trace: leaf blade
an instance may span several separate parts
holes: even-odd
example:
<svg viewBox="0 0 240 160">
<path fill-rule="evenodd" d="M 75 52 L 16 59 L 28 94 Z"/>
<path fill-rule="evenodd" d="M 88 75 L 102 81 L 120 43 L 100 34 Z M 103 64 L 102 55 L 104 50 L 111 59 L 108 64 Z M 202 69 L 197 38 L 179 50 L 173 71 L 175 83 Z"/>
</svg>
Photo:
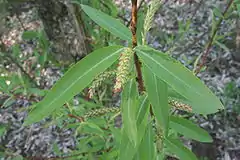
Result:
<svg viewBox="0 0 240 160">
<path fill-rule="evenodd" d="M 123 49 L 123 47 L 119 46 L 109 46 L 111 47 L 106 47 L 96 50 L 87 56 L 77 63 L 67 71 L 63 77 L 55 84 L 51 90 L 41 102 L 40 101 L 29 115 L 25 121 L 24 126 L 32 123 L 37 122 L 44 118 L 48 116 L 55 110 L 59 108 L 71 98 L 78 93 L 88 85 L 98 74 L 102 72 L 110 66 L 113 62 L 117 60 L 119 56 Z"/>
<path fill-rule="evenodd" d="M 168 84 L 172 88 L 186 98 L 191 104 L 193 108 L 193 112 L 206 115 L 207 114 L 214 113 L 224 108 L 222 104 L 216 96 L 190 71 L 177 61 L 176 60 L 161 52 L 157 51 L 152 48 L 144 46 L 137 46 L 135 50 L 146 66 L 158 77 Z"/>
<path fill-rule="evenodd" d="M 108 15 L 104 13 L 86 5 L 81 5 L 81 7 L 86 14 L 96 23 L 103 28 L 110 32 L 114 35 L 124 40 L 131 41 L 131 33 L 129 29 L 119 21 Z"/>
<path fill-rule="evenodd" d="M 190 121 L 186 119 L 175 116 L 171 116 L 170 120 L 170 128 L 171 128 L 177 132 L 183 135 L 188 138 L 189 138 L 202 142 L 211 142 L 213 141 L 211 137 L 208 133 L 208 132 L 201 128 L 196 125 Z"/>
<path fill-rule="evenodd" d="M 168 105 L 167 84 L 160 79 L 154 74 L 144 65 L 143 68 L 144 81 L 145 83 L 147 94 L 148 92 L 148 97 L 152 105 L 152 108 L 155 115 L 160 125 L 160 126 L 164 126 L 162 128 L 165 134 L 166 135 L 167 135 L 169 120 L 169 115 L 170 109 Z"/>
<path fill-rule="evenodd" d="M 137 153 L 135 157 L 136 157 L 141 160 L 153 160 L 155 156 L 156 153 L 154 152 L 156 151 L 155 148 L 154 139 L 154 135 L 152 125 L 150 122 L 147 127 L 146 125 L 146 131 L 143 138 L 141 142 Z"/>
<path fill-rule="evenodd" d="M 169 151 L 177 156 L 182 160 L 197 160 L 197 158 L 195 154 L 193 153 L 183 145 L 182 144 L 179 140 L 170 138 L 171 137 L 168 137 L 164 139 L 164 143 Z"/>
<path fill-rule="evenodd" d="M 137 90 L 136 83 L 134 79 L 131 79 L 125 86 L 122 93 L 122 100 L 121 105 L 123 121 L 123 125 L 125 129 L 126 133 L 133 144 L 136 146 L 138 141 L 137 132 L 136 109 L 137 111 Z"/>
</svg>

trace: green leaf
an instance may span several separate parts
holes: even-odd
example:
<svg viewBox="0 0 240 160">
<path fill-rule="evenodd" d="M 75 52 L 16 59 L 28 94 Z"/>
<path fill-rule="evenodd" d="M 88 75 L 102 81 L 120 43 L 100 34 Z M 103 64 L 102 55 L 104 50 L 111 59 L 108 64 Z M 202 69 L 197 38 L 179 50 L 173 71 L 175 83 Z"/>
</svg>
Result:
<svg viewBox="0 0 240 160">
<path fill-rule="evenodd" d="M 176 139 L 172 139 L 168 137 L 164 139 L 164 143 L 166 146 L 169 152 L 173 153 L 174 154 L 178 157 L 179 157 L 180 160 L 197 160 L 197 158 L 195 154 L 193 153 L 183 145 L 180 141 Z"/>
<path fill-rule="evenodd" d="M 150 105 L 147 95 L 142 95 L 137 99 L 139 99 L 138 101 L 137 110 L 136 114 L 137 114 L 136 118 L 137 122 L 138 140 L 138 146 L 141 143 L 142 139 L 145 134 L 145 129 L 146 131 L 148 124 L 152 121 L 149 121 L 149 117 Z"/>
<path fill-rule="evenodd" d="M 100 136 L 103 136 L 104 135 L 104 131 L 97 125 L 93 123 L 87 122 L 84 122 L 80 123 L 80 128 L 77 129 L 79 132 L 79 129 L 82 131 L 80 132 L 81 134 L 83 130 L 84 133 L 96 134 Z"/>
<path fill-rule="evenodd" d="M 131 141 L 136 147 L 138 139 L 137 134 L 136 116 L 137 106 L 137 94 L 138 96 L 137 90 L 136 83 L 134 79 L 132 79 L 128 81 L 128 82 L 125 86 L 122 93 L 121 107 L 122 111 L 123 123 L 124 128 L 126 131 L 126 133 Z"/>
<path fill-rule="evenodd" d="M 192 107 L 194 113 L 205 114 L 203 115 L 214 113 L 224 108 L 222 104 L 218 98 L 196 77 L 195 77 L 193 73 L 177 61 L 167 55 L 152 48 L 144 46 L 139 46 L 134 49 L 138 55 L 149 70 L 166 83 L 181 95 L 187 99 Z"/>
<path fill-rule="evenodd" d="M 28 94 L 32 94 L 40 96 L 44 96 L 47 92 L 46 90 L 42 90 L 38 88 L 28 88 Z"/>
<path fill-rule="evenodd" d="M 118 20 L 117 20 L 110 16 L 100 11 L 86 5 L 81 5 L 81 7 L 86 14 L 95 22 L 100 26 L 110 32 L 114 35 L 124 40 L 131 41 L 131 33 L 129 29 Z"/>
<path fill-rule="evenodd" d="M 138 17 L 137 24 L 137 40 L 138 44 L 142 44 L 142 34 L 144 22 L 145 16 L 145 12 L 139 12 L 138 15 L 137 19 Z"/>
<path fill-rule="evenodd" d="M 146 130 L 145 134 L 139 147 L 138 151 L 136 155 L 136 158 L 140 160 L 154 160 L 155 154 L 155 150 L 154 137 L 152 125 L 153 124 L 149 123 Z"/>
<path fill-rule="evenodd" d="M 106 47 L 96 50 L 71 67 L 65 74 L 54 86 L 48 93 L 44 99 L 36 105 L 36 106 L 26 119 L 24 125 L 28 125 L 32 123 L 37 122 L 48 116 L 53 112 L 61 107 L 65 103 L 70 100 L 73 96 L 80 92 L 87 86 L 88 86 L 97 75 L 104 71 L 114 63 L 118 58 L 120 54 L 124 48 L 120 46 L 109 46 L 111 47 Z"/>
<path fill-rule="evenodd" d="M 144 68 L 143 73 L 144 80 L 146 87 L 147 94 L 150 101 L 151 102 L 153 111 L 159 123 L 163 128 L 164 133 L 165 133 L 166 136 L 168 131 L 169 118 L 169 114 L 170 110 L 168 105 L 167 84 L 160 79 L 154 74 L 151 71 L 151 70 L 144 65 L 143 68 Z"/>
<path fill-rule="evenodd" d="M 147 127 L 149 123 L 148 122 L 149 109 L 150 105 L 146 95 L 142 95 L 144 96 L 140 96 L 140 97 L 137 104 L 138 104 L 136 113 L 137 115 L 137 124 L 138 142 L 136 146 L 134 146 L 134 145 L 126 133 L 125 129 L 122 130 L 122 136 L 120 148 L 120 159 L 132 159 L 136 153 L 139 146 L 140 145 L 145 134 L 145 130 L 149 127 Z"/>
<path fill-rule="evenodd" d="M 134 147 L 134 145 L 130 140 L 128 134 L 124 131 L 127 131 L 123 128 L 122 132 L 122 136 L 120 148 L 119 150 L 120 150 L 119 156 L 119 160 L 132 160 L 137 150 L 137 147 Z"/>
<path fill-rule="evenodd" d="M 53 151 L 56 155 L 60 155 L 61 153 L 61 152 L 58 146 L 57 142 L 54 142 L 53 147 Z"/>
<path fill-rule="evenodd" d="M 7 81 L 6 77 L 0 77 L 0 90 L 4 92 L 7 92 L 8 85 L 6 83 L 6 79 Z"/>
<path fill-rule="evenodd" d="M 16 99 L 15 101 L 14 96 L 11 96 L 7 99 L 6 99 L 2 105 L 3 108 L 6 108 L 10 106 L 16 102 Z"/>
<path fill-rule="evenodd" d="M 2 125 L 0 125 L 0 137 L 3 136 L 6 132 L 6 127 Z"/>
<path fill-rule="evenodd" d="M 111 132 L 114 138 L 115 143 L 116 147 L 116 148 L 120 148 L 119 147 L 121 143 L 121 136 L 122 138 L 121 130 L 119 128 L 111 127 L 110 128 Z"/>
<path fill-rule="evenodd" d="M 186 102 L 186 98 L 184 97 L 173 89 L 169 86 L 168 87 L 168 96 L 173 98 L 185 100 Z"/>
<path fill-rule="evenodd" d="M 25 40 L 33 39 L 34 38 L 38 38 L 39 37 L 39 33 L 36 31 L 26 31 L 22 34 L 22 38 Z"/>
<path fill-rule="evenodd" d="M 11 159 L 14 160 L 24 160 L 24 159 L 21 155 L 17 155 L 19 156 L 15 156 L 14 158 Z"/>
<path fill-rule="evenodd" d="M 220 10 L 218 9 L 220 8 L 214 7 L 213 12 L 215 15 L 216 16 L 220 18 L 223 18 L 223 16 Z"/>
<path fill-rule="evenodd" d="M 180 117 L 172 116 L 171 115 L 170 122 L 170 128 L 171 128 L 177 132 L 183 135 L 188 138 L 196 140 L 202 142 L 211 142 L 213 141 L 211 137 L 208 133 L 208 132 L 201 128 L 196 125 L 189 120 Z"/>
<path fill-rule="evenodd" d="M 220 42 L 215 40 L 214 43 L 215 43 L 221 48 L 227 52 L 230 52 L 230 49 L 224 44 Z"/>
<path fill-rule="evenodd" d="M 237 4 L 237 10 L 239 16 L 240 14 L 240 4 Z"/>
<path fill-rule="evenodd" d="M 136 115 L 137 125 L 139 125 L 143 122 L 144 118 L 149 111 L 150 105 L 149 101 L 148 100 L 148 96 L 146 95 L 142 95 L 144 96 L 140 96 L 139 103 Z"/>
<path fill-rule="evenodd" d="M 12 49 L 13 53 L 15 58 L 19 58 L 19 56 L 21 52 L 21 50 L 18 44 L 17 44 L 13 46 Z"/>
</svg>

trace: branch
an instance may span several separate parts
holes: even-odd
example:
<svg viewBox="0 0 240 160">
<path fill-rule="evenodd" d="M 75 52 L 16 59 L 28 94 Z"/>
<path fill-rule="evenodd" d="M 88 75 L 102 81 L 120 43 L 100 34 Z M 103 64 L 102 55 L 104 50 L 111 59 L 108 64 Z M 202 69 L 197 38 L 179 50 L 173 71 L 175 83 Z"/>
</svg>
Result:
<svg viewBox="0 0 240 160">
<path fill-rule="evenodd" d="M 143 0 L 139 3 L 139 7 L 138 5 L 137 10 L 139 10 L 143 4 L 144 0 Z M 129 26 L 131 24 L 132 18 L 132 16 L 129 22 L 128 20 L 127 26 Z"/>
<path fill-rule="evenodd" d="M 137 9 L 138 11 L 137 4 L 137 0 L 132 0 L 132 7 L 131 20 L 131 24 L 130 26 L 132 34 L 132 48 L 135 48 L 137 45 L 137 37 L 136 33 L 137 27 Z M 141 62 L 140 62 L 138 57 L 135 51 L 134 54 L 134 61 L 137 73 L 137 79 L 139 91 L 141 94 L 144 90 L 144 87 L 142 75 L 141 68 Z"/>
<path fill-rule="evenodd" d="M 206 59 L 208 55 L 213 44 L 214 39 L 221 24 L 223 20 L 226 15 L 227 12 L 234 1 L 235 0 L 230 0 L 230 1 L 227 6 L 224 12 L 223 11 L 223 15 L 218 22 L 214 31 L 209 42 L 205 51 L 202 57 L 201 61 L 202 61 L 199 66 L 195 72 L 195 74 L 198 74 L 206 62 Z"/>
</svg>

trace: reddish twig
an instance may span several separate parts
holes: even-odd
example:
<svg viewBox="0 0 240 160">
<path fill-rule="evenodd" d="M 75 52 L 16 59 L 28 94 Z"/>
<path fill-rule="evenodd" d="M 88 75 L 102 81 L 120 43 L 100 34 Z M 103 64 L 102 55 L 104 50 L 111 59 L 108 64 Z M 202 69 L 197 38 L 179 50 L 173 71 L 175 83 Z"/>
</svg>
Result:
<svg viewBox="0 0 240 160">
<path fill-rule="evenodd" d="M 78 120 L 79 122 L 83 122 L 84 120 L 84 118 L 82 117 L 77 116 L 72 114 L 68 114 L 68 115 L 70 118 L 74 118 Z"/>
<path fill-rule="evenodd" d="M 235 0 L 230 0 L 230 1 L 225 9 L 223 13 L 223 15 L 218 22 L 214 31 L 209 42 L 205 51 L 202 57 L 201 62 L 199 66 L 196 70 L 195 74 L 198 74 L 206 62 L 207 57 L 213 44 L 214 39 L 221 24 L 228 10 L 234 1 Z"/>
<path fill-rule="evenodd" d="M 137 27 L 137 10 L 138 12 L 137 4 L 137 0 L 132 0 L 132 7 L 131 20 L 132 18 L 130 28 L 131 28 L 132 36 L 132 48 L 135 48 L 137 45 L 137 37 L 136 33 Z M 140 62 L 138 57 L 135 51 L 134 54 L 134 60 L 137 73 L 137 78 L 139 91 L 141 94 L 144 90 L 144 87 L 142 75 L 141 68 L 141 62 Z"/>
<path fill-rule="evenodd" d="M 138 5 L 137 10 L 139 10 L 140 9 L 144 2 L 144 0 L 143 0 L 139 3 L 139 7 Z M 130 25 L 132 21 L 132 16 L 129 22 L 128 20 L 127 26 L 129 26 Z"/>
<path fill-rule="evenodd" d="M 137 38 L 136 34 L 137 26 L 136 28 L 137 24 L 137 10 L 138 12 L 137 4 L 137 0 L 132 0 L 132 7 L 131 20 L 131 24 L 132 40 L 132 46 L 134 49 L 137 45 Z M 141 63 L 135 51 L 134 53 L 134 60 L 137 73 L 137 77 L 138 87 L 140 94 L 145 90 L 143 81 L 141 67 Z M 150 105 L 150 114 L 153 115 L 152 107 Z"/>
</svg>

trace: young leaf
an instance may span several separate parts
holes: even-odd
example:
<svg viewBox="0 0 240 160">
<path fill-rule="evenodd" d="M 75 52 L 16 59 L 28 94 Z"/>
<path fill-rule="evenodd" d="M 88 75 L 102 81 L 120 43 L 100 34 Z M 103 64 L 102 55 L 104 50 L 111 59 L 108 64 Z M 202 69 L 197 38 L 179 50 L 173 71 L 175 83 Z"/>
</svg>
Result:
<svg viewBox="0 0 240 160">
<path fill-rule="evenodd" d="M 143 123 L 144 118 L 149 111 L 150 105 L 148 100 L 148 96 L 146 95 L 142 95 L 144 96 L 140 96 L 139 103 L 136 115 L 137 124 L 138 126 Z"/>
<path fill-rule="evenodd" d="M 17 44 L 13 46 L 12 49 L 12 50 L 14 57 L 18 58 L 21 52 L 20 46 Z"/>
<path fill-rule="evenodd" d="M 149 107 L 149 102 L 146 95 L 142 95 L 144 96 L 140 96 L 140 97 L 137 104 L 136 116 L 137 124 L 138 142 L 136 146 L 130 141 L 130 139 L 126 133 L 125 129 L 123 129 L 122 134 L 122 136 L 120 148 L 120 159 L 132 159 L 136 153 L 138 148 L 141 143 L 140 143 L 142 140 L 145 134 L 145 129 L 146 131 L 148 123 Z"/>
<path fill-rule="evenodd" d="M 143 68 L 144 68 L 143 72 L 145 85 L 146 85 L 146 89 L 148 96 L 149 99 L 152 105 L 153 111 L 160 125 L 164 127 L 163 128 L 165 135 L 167 135 L 169 119 L 169 112 L 170 110 L 168 105 L 167 84 L 160 79 L 154 74 L 151 71 L 151 70 L 144 65 Z"/>
<path fill-rule="evenodd" d="M 109 46 L 111 47 L 106 47 L 96 50 L 84 58 L 69 69 L 65 74 L 54 86 L 48 93 L 44 99 L 36 105 L 36 106 L 26 119 L 24 126 L 32 123 L 37 122 L 50 115 L 54 111 L 62 106 L 66 102 L 72 98 L 75 95 L 80 92 L 99 74 L 105 70 L 115 62 L 124 48 L 120 46 Z"/>
<path fill-rule="evenodd" d="M 170 128 L 171 128 L 177 132 L 183 135 L 188 138 L 196 140 L 202 142 L 211 142 L 213 141 L 211 137 L 208 133 L 208 132 L 199 127 L 193 123 L 189 120 L 180 117 L 172 116 L 171 115 L 170 122 Z"/>
<path fill-rule="evenodd" d="M 170 138 L 169 137 L 164 139 L 164 143 L 167 148 L 168 151 L 174 154 L 178 157 L 179 157 L 180 160 L 197 160 L 197 158 L 195 154 L 193 153 L 182 144 L 179 140 Z"/>
<path fill-rule="evenodd" d="M 119 156 L 119 160 L 132 160 L 137 150 L 137 147 L 134 147 L 134 144 L 130 141 L 129 136 L 125 131 L 126 131 L 125 128 L 123 128 L 122 133 L 122 135 L 120 147 L 119 152 L 120 150 Z"/>
<path fill-rule="evenodd" d="M 8 128 L 4 127 L 6 126 L 0 125 L 0 137 L 4 135 L 6 133 L 6 129 Z"/>
<path fill-rule="evenodd" d="M 139 98 L 137 107 L 137 111 L 136 115 L 137 114 L 136 118 L 137 122 L 138 140 L 138 144 L 139 146 L 142 140 L 148 125 L 150 123 L 149 118 L 150 105 L 147 95 L 141 95 Z"/>
<path fill-rule="evenodd" d="M 110 16 L 100 11 L 86 5 L 81 5 L 81 7 L 86 14 L 95 22 L 100 26 L 110 32 L 114 35 L 124 40 L 131 41 L 131 33 L 129 29 L 123 24 L 118 20 L 117 20 Z"/>
<path fill-rule="evenodd" d="M 138 151 L 136 155 L 136 159 L 141 160 L 154 160 L 155 154 L 155 150 L 154 137 L 152 125 L 153 124 L 149 123 L 146 130 L 145 134 L 139 147 Z"/>
<path fill-rule="evenodd" d="M 214 43 L 227 52 L 230 52 L 230 49 L 224 44 L 216 40 L 215 39 Z"/>
<path fill-rule="evenodd" d="M 80 123 L 80 125 L 78 129 L 79 133 L 84 132 L 82 133 L 87 133 L 96 134 L 100 136 L 103 136 L 104 135 L 104 131 L 97 125 L 93 123 L 87 122 L 84 122 Z M 79 131 L 80 130 L 82 131 Z"/>
<path fill-rule="evenodd" d="M 135 50 L 149 70 L 175 90 L 189 101 L 193 109 L 193 112 L 206 115 L 207 114 L 215 113 L 219 110 L 224 108 L 222 104 L 216 96 L 201 82 L 198 78 L 194 76 L 192 72 L 186 68 L 176 60 L 163 53 L 146 46 L 136 46 Z"/>
<path fill-rule="evenodd" d="M 220 8 L 214 7 L 213 12 L 215 15 L 216 16 L 219 18 L 224 18 L 222 12 L 221 14 L 221 10 L 219 9 Z"/>
<path fill-rule="evenodd" d="M 137 104 L 137 94 L 138 96 L 137 90 L 136 83 L 134 79 L 131 79 L 125 86 L 122 93 L 122 99 L 121 104 L 123 121 L 123 125 L 125 130 L 126 130 L 126 134 L 127 134 L 130 140 L 136 147 L 138 139 L 137 134 L 136 116 Z"/>
<path fill-rule="evenodd" d="M 0 91 L 5 92 L 7 92 L 8 86 L 6 83 L 6 77 L 0 77 Z"/>
<path fill-rule="evenodd" d="M 34 38 L 38 38 L 39 37 L 39 33 L 36 31 L 26 31 L 22 34 L 22 38 L 25 40 L 33 39 Z"/>
</svg>

